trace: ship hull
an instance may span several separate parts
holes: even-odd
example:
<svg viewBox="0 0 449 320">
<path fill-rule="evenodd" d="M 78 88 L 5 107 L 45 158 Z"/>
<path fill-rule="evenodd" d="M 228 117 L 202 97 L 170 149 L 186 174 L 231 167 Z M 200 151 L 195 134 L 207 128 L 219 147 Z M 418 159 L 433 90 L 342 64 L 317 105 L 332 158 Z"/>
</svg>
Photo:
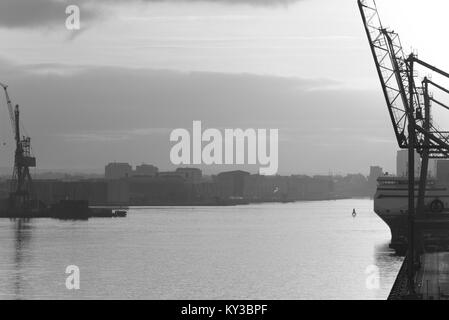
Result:
<svg viewBox="0 0 449 320">
<path fill-rule="evenodd" d="M 383 177 L 378 180 L 379 184 L 374 199 L 374 211 L 388 226 L 391 232 L 391 238 L 390 247 L 396 250 L 397 253 L 404 254 L 407 248 L 409 224 L 408 209 L 408 178 L 387 177 Z M 432 237 L 433 230 L 440 230 L 443 234 L 449 231 L 449 190 L 446 186 L 438 185 L 434 183 L 426 187 L 424 202 L 424 212 L 415 213 L 415 232 L 421 234 L 425 235 L 425 237 Z M 415 189 L 415 208 L 417 207 L 418 191 L 418 182 L 416 182 Z M 437 211 L 435 211 L 435 203 L 441 204 Z"/>
<path fill-rule="evenodd" d="M 388 226 L 390 230 L 391 235 L 391 239 L 389 247 L 395 250 L 399 254 L 405 254 L 407 246 L 407 242 L 408 234 L 407 236 L 408 228 L 408 220 L 406 216 L 394 215 L 378 215 Z"/>
</svg>

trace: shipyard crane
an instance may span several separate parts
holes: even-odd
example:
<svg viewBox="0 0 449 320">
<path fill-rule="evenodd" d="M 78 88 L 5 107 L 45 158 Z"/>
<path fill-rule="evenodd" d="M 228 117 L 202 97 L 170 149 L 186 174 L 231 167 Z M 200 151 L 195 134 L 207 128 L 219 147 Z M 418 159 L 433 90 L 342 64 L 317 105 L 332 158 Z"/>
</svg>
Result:
<svg viewBox="0 0 449 320">
<path fill-rule="evenodd" d="M 29 201 L 33 194 L 32 183 L 32 179 L 28 168 L 36 166 L 36 159 L 31 154 L 31 148 L 30 137 L 25 136 L 21 137 L 20 128 L 20 113 L 18 104 L 13 110 L 11 100 L 8 93 L 8 87 L 6 84 L 0 83 L 0 85 L 4 90 L 13 133 L 15 141 L 15 149 L 14 162 L 13 175 L 10 188 L 10 205 L 14 208 L 23 207 Z"/>
<path fill-rule="evenodd" d="M 420 88 L 416 85 L 415 64 L 419 65 L 430 71 L 434 72 L 445 78 L 449 79 L 449 74 L 438 68 L 418 58 L 415 54 L 405 55 L 399 35 L 395 32 L 384 28 L 380 19 L 375 0 L 357 0 L 383 92 L 390 117 L 399 147 L 404 149 L 415 150 L 421 155 L 422 161 L 418 202 L 418 209 L 421 214 L 423 210 L 423 203 L 429 158 L 449 158 L 449 132 L 441 130 L 433 123 L 430 109 L 432 102 L 439 106 L 449 110 L 449 106 L 434 97 L 429 90 L 429 86 L 449 95 L 449 90 L 426 77 L 422 80 Z M 414 160 L 414 155 L 409 154 L 409 163 L 412 167 Z M 410 178 L 414 180 L 414 173 Z"/>
<path fill-rule="evenodd" d="M 405 55 L 399 36 L 395 31 L 383 28 L 378 12 L 375 0 L 358 0 L 360 10 L 383 92 L 398 144 L 400 148 L 407 148 L 411 145 L 421 154 L 427 149 L 430 158 L 449 158 L 449 134 L 436 128 L 431 122 L 430 115 L 427 119 L 423 113 L 426 101 L 424 86 L 417 87 L 414 66 L 418 64 L 427 69 L 449 79 L 449 74 L 419 59 L 415 54 Z M 425 82 L 444 92 L 449 93 L 447 89 L 425 78 Z M 429 100 L 449 109 L 428 93 Z"/>
<path fill-rule="evenodd" d="M 424 200 L 429 158 L 449 158 L 449 132 L 439 129 L 432 119 L 431 108 L 433 104 L 448 110 L 449 106 L 433 96 L 429 90 L 430 86 L 442 93 L 449 94 L 449 90 L 427 77 L 418 84 L 415 68 L 418 65 L 430 72 L 437 73 L 445 79 L 449 79 L 449 74 L 442 70 L 420 59 L 413 53 L 406 56 L 403 49 L 399 35 L 395 32 L 384 27 L 381 22 L 375 0 L 358 0 L 358 4 L 376 68 L 398 145 L 403 149 L 408 149 L 408 183 L 409 251 L 408 275 L 411 294 L 415 291 L 413 282 L 414 272 L 414 224 L 415 214 L 420 215 L 424 214 L 425 208 Z M 421 168 L 418 193 L 418 209 L 415 213 L 415 191 L 414 154 L 416 150 L 421 156 Z"/>
</svg>

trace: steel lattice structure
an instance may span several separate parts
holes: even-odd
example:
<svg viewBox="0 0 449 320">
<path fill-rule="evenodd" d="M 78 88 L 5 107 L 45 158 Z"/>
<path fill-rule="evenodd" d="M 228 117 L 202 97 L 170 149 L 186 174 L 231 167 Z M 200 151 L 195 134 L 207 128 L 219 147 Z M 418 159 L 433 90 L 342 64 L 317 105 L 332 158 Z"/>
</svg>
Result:
<svg viewBox="0 0 449 320">
<path fill-rule="evenodd" d="M 0 85 L 4 90 L 12 128 L 12 130 L 16 144 L 16 148 L 14 156 L 14 166 L 10 189 L 10 200 L 12 201 L 11 205 L 16 206 L 21 206 L 33 196 L 33 186 L 29 168 L 36 166 L 36 160 L 31 153 L 31 145 L 29 137 L 21 136 L 20 129 L 20 114 L 19 107 L 17 104 L 14 109 L 7 89 L 9 87 L 5 84 L 0 83 Z"/>
<path fill-rule="evenodd" d="M 415 54 L 405 55 L 399 35 L 395 32 L 383 27 L 377 8 L 375 0 L 359 0 L 358 3 L 381 85 L 399 147 L 408 149 L 410 142 L 420 154 L 426 153 L 429 158 L 449 158 L 449 132 L 438 129 L 432 122 L 430 108 L 430 103 L 433 102 L 449 110 L 449 107 L 434 98 L 428 90 L 428 86 L 431 85 L 444 93 L 449 94 L 448 90 L 426 78 L 421 82 L 422 86 L 417 86 L 414 71 L 414 65 L 418 64 L 449 79 L 449 74 L 421 60 Z M 407 127 L 410 122 L 413 129 L 408 133 Z M 427 106 L 429 112 L 423 114 Z"/>
</svg>

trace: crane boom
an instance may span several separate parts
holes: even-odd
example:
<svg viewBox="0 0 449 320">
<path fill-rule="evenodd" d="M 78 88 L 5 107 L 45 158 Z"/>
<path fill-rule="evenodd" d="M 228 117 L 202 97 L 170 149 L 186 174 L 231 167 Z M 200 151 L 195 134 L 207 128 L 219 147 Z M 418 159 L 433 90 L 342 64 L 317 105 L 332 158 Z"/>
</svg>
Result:
<svg viewBox="0 0 449 320">
<path fill-rule="evenodd" d="M 4 89 L 14 137 L 16 144 L 16 148 L 14 156 L 14 161 L 13 176 L 11 181 L 10 200 L 10 204 L 13 209 L 22 208 L 27 205 L 27 203 L 33 195 L 32 179 L 28 168 L 36 166 L 36 159 L 31 154 L 31 145 L 29 137 L 20 137 L 20 113 L 18 104 L 13 109 L 11 100 L 7 90 L 8 86 L 0 82 L 0 86 Z"/>
<path fill-rule="evenodd" d="M 399 147 L 404 148 L 408 148 L 407 129 L 409 118 L 407 114 L 412 111 L 409 107 L 408 94 L 409 90 L 408 85 L 408 73 L 406 59 L 398 33 L 391 31 L 387 31 L 383 26 L 374 0 L 358 0 L 359 9 L 362 17 L 365 29 L 369 42 L 379 78 L 395 133 Z M 414 100 L 419 103 L 419 98 Z"/>
<path fill-rule="evenodd" d="M 422 116 L 422 110 L 426 108 L 425 103 L 427 99 L 439 105 L 439 101 L 430 96 L 429 92 L 422 87 L 417 87 L 415 81 L 414 64 L 418 64 L 423 67 L 444 77 L 449 78 L 449 74 L 419 59 L 413 54 L 406 56 L 403 49 L 399 35 L 393 31 L 383 27 L 375 0 L 358 0 L 358 4 L 376 68 L 393 127 L 399 147 L 403 149 L 408 148 L 410 144 L 420 153 L 432 158 L 449 158 L 449 133 L 437 128 L 430 120 Z M 446 93 L 449 91 L 430 81 L 425 81 Z M 431 118 L 430 112 L 426 115 Z"/>
<path fill-rule="evenodd" d="M 0 86 L 4 89 L 7 105 L 8 110 L 12 128 L 14 136 L 15 138 L 16 136 L 16 126 L 14 113 L 11 101 L 7 90 L 8 87 L 9 86 L 0 82 Z"/>
<path fill-rule="evenodd" d="M 424 217 L 426 210 L 425 198 L 426 194 L 426 182 L 428 174 L 428 164 L 429 158 L 449 158 L 449 132 L 438 129 L 433 122 L 431 111 L 431 102 L 448 110 L 449 106 L 434 98 L 429 91 L 429 84 L 448 95 L 449 90 L 432 81 L 428 77 L 424 78 L 419 89 L 416 85 L 415 66 L 417 65 L 440 75 L 448 80 L 449 74 L 419 59 L 412 53 L 406 58 L 398 34 L 383 27 L 377 9 L 375 0 L 358 0 L 358 4 L 382 88 L 399 146 L 408 149 L 408 232 L 407 240 L 408 244 L 408 294 L 412 297 L 415 292 L 415 214 Z M 421 168 L 419 180 L 417 210 L 415 210 L 415 151 L 421 154 Z M 424 117 L 422 110 L 424 106 Z"/>
</svg>

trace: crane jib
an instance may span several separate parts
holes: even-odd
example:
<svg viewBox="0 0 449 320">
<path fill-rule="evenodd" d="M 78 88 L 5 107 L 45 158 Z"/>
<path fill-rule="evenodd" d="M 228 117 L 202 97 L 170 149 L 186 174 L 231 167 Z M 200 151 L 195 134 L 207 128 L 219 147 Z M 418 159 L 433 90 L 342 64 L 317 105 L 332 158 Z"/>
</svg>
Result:
<svg viewBox="0 0 449 320">
<path fill-rule="evenodd" d="M 427 90 L 429 85 L 449 95 L 449 90 L 426 78 L 422 82 L 422 87 L 417 87 L 414 72 L 414 65 L 416 64 L 449 79 L 449 73 L 419 59 L 412 53 L 406 57 L 398 34 L 383 27 L 376 4 L 374 0 L 358 0 L 358 4 L 382 89 L 398 144 L 400 148 L 408 148 L 409 144 L 421 154 L 425 153 L 431 158 L 449 158 L 449 130 L 441 130 L 433 123 L 429 103 L 434 102 L 439 106 L 446 107 Z M 427 111 L 423 117 L 423 109 Z"/>
<path fill-rule="evenodd" d="M 14 156 L 14 161 L 13 176 L 11 180 L 9 204 L 13 210 L 22 209 L 28 206 L 30 201 L 35 200 L 35 194 L 29 169 L 36 166 L 36 158 L 31 155 L 31 145 L 29 137 L 20 137 L 20 113 L 18 105 L 13 109 L 11 100 L 8 91 L 8 86 L 2 83 L 0 83 L 4 90 L 8 109 L 12 126 L 14 137 L 16 144 L 16 148 Z"/>
</svg>

